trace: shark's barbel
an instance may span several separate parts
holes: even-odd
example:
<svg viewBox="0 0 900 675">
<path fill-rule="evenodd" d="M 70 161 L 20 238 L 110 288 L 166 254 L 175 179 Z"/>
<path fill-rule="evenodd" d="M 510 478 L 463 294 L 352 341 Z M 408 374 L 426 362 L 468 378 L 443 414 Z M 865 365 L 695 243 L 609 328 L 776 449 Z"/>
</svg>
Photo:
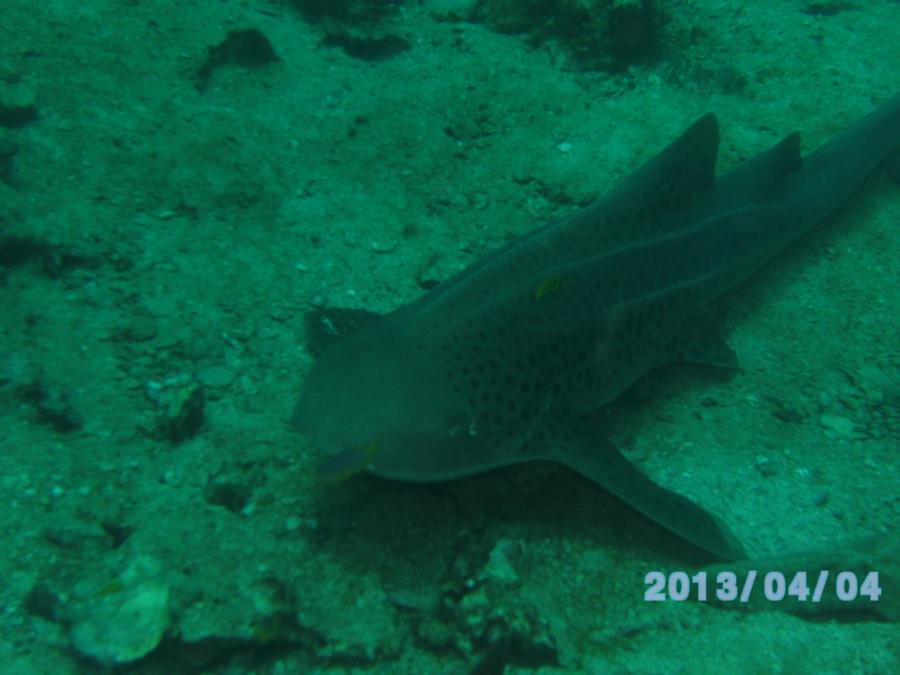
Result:
<svg viewBox="0 0 900 675">
<path fill-rule="evenodd" d="M 690 501 L 653 483 L 612 447 L 590 423 L 590 415 L 652 369 L 666 363 L 689 362 L 735 367 L 734 352 L 709 328 L 708 305 L 743 280 L 838 207 L 890 151 L 900 145 L 900 93 L 804 159 L 796 132 L 735 170 L 715 179 L 718 127 L 715 116 L 705 115 L 668 147 L 597 202 L 570 217 L 537 229 L 482 259 L 417 300 L 385 316 L 348 312 L 316 312 L 307 323 L 320 338 L 349 319 L 359 327 L 327 348 L 307 376 L 292 422 L 330 457 L 324 470 L 338 476 L 365 469 L 386 477 L 419 482 L 447 480 L 526 460 L 554 460 L 575 469 L 683 538 L 727 560 L 745 557 L 742 547 L 720 520 Z"/>
</svg>

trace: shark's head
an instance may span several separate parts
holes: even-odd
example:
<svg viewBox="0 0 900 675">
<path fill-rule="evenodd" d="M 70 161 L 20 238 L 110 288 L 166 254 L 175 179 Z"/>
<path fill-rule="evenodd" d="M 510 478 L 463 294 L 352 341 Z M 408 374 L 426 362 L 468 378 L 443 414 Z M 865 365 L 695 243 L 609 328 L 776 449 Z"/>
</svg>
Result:
<svg viewBox="0 0 900 675">
<path fill-rule="evenodd" d="M 459 410 L 452 385 L 441 377 L 443 369 L 436 366 L 430 350 L 387 329 L 370 330 L 364 330 L 332 346 L 315 364 L 306 379 L 292 419 L 294 426 L 311 440 L 315 447 L 327 457 L 321 468 L 323 479 L 340 480 L 359 471 L 368 470 L 387 477 L 420 482 L 447 479 L 458 473 L 456 445 L 467 441 L 464 415 L 453 411 Z"/>
</svg>

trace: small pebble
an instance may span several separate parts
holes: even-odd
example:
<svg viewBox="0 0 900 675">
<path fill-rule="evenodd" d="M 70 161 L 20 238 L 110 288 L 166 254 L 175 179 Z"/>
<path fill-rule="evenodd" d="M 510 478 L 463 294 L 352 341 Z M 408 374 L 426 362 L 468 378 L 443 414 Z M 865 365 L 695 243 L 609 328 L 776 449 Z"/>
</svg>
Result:
<svg viewBox="0 0 900 675">
<path fill-rule="evenodd" d="M 384 254 L 392 252 L 397 248 L 397 240 L 392 240 L 387 242 L 377 241 L 373 241 L 371 244 L 371 248 L 375 253 Z"/>
<path fill-rule="evenodd" d="M 849 440 L 855 438 L 857 435 L 854 430 L 854 424 L 852 420 L 841 416 L 825 413 L 820 416 L 820 423 L 828 436 Z"/>
</svg>

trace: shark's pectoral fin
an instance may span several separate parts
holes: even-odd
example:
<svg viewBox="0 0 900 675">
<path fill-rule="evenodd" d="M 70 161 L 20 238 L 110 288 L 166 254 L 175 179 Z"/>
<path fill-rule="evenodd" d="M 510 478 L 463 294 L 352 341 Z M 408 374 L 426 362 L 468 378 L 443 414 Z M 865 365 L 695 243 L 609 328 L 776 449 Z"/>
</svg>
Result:
<svg viewBox="0 0 900 675">
<path fill-rule="evenodd" d="M 572 425 L 570 429 L 560 434 L 553 458 L 575 470 L 603 487 L 633 508 L 686 540 L 724 560 L 738 560 L 747 558 L 746 552 L 731 531 L 713 515 L 686 498 L 656 484 L 640 471 L 609 443 L 591 437 L 589 428 L 578 429 Z"/>
<path fill-rule="evenodd" d="M 304 326 L 310 351 L 316 356 L 320 355 L 335 343 L 340 341 L 364 326 L 381 319 L 384 315 L 364 310 L 341 308 L 317 308 L 304 315 Z"/>
<path fill-rule="evenodd" d="M 670 360 L 677 363 L 690 363 L 728 369 L 735 369 L 739 367 L 737 355 L 725 341 L 716 331 L 711 321 L 701 319 L 693 323 L 678 337 L 678 341 L 673 347 Z"/>
</svg>

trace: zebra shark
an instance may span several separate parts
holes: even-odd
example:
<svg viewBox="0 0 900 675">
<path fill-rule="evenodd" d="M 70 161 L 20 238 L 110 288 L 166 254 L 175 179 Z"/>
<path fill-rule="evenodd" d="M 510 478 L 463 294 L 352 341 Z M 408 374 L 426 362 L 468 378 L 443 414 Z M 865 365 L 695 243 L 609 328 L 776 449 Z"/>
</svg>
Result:
<svg viewBox="0 0 900 675">
<path fill-rule="evenodd" d="M 714 175 L 720 134 L 716 117 L 707 113 L 609 193 L 573 215 L 538 228 L 481 259 L 411 303 L 383 316 L 352 310 L 320 310 L 306 316 L 312 350 L 322 352 L 306 378 L 291 422 L 327 456 L 321 473 L 339 479 L 363 469 L 388 478 L 420 482 L 445 481 L 524 461 L 551 460 L 572 468 L 680 537 L 727 561 L 746 558 L 743 546 L 720 519 L 686 498 L 653 482 L 607 442 L 590 416 L 654 368 L 666 363 L 689 362 L 734 368 L 737 357 L 711 327 L 709 304 L 744 280 L 841 205 L 900 140 L 900 98 L 900 93 L 804 158 L 797 132 L 727 174 Z"/>
</svg>

